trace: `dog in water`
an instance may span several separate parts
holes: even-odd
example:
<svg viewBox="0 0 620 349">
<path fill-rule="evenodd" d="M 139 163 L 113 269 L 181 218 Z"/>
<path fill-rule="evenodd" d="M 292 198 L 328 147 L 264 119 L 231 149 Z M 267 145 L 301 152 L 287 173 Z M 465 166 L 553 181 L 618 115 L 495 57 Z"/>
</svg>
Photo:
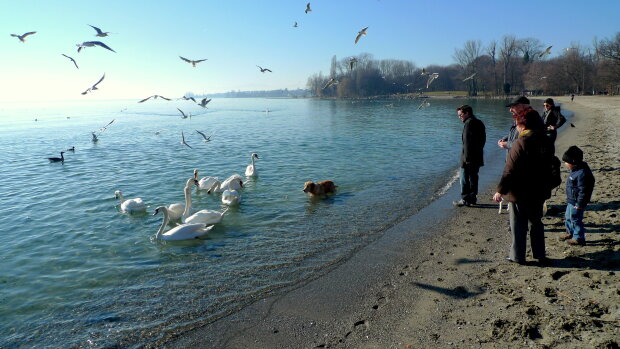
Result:
<svg viewBox="0 0 620 349">
<path fill-rule="evenodd" d="M 316 183 L 309 181 L 304 183 L 304 187 L 303 191 L 310 194 L 314 196 L 319 196 L 328 194 L 335 193 L 337 187 L 331 180 L 326 180 L 321 182 Z"/>
</svg>

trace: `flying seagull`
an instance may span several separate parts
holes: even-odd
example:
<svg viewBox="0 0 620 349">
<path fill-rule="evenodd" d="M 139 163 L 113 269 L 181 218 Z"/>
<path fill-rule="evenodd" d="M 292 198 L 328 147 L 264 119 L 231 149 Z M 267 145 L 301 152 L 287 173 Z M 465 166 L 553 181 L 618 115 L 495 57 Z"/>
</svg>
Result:
<svg viewBox="0 0 620 349">
<path fill-rule="evenodd" d="M 94 85 L 83 92 L 80 94 L 85 95 L 90 92 L 98 89 L 97 86 L 105 77 L 105 72 L 102 77 L 99 80 L 99 81 L 94 84 Z"/>
<path fill-rule="evenodd" d="M 88 26 L 91 26 L 97 32 L 96 36 L 101 37 L 106 37 L 111 32 L 103 32 L 100 28 L 90 25 Z"/>
<path fill-rule="evenodd" d="M 323 88 L 324 89 L 325 89 L 333 85 L 339 84 L 338 83 L 338 81 L 334 78 L 330 78 L 330 79 Z"/>
<path fill-rule="evenodd" d="M 364 28 L 358 32 L 358 33 L 355 40 L 355 44 L 357 44 L 357 43 L 361 37 L 366 35 L 366 30 L 369 28 L 367 27 Z"/>
<path fill-rule="evenodd" d="M 181 143 L 185 145 L 191 149 L 194 149 L 188 144 L 187 144 L 185 140 L 183 130 L 182 132 L 182 141 Z"/>
<path fill-rule="evenodd" d="M 294 22 L 293 27 L 297 28 L 298 27 L 298 23 L 296 22 Z"/>
<path fill-rule="evenodd" d="M 181 99 L 187 100 L 191 100 L 196 103 L 196 102 L 195 98 L 190 96 L 191 97 L 184 96 L 180 98 L 183 98 Z"/>
<path fill-rule="evenodd" d="M 178 111 L 182 114 L 182 118 L 184 119 L 188 118 L 188 115 L 184 113 L 181 109 L 177 108 Z M 189 114 L 190 119 L 191 118 L 191 114 Z"/>
<path fill-rule="evenodd" d="M 358 61 L 357 58 L 353 57 L 349 59 L 349 64 L 350 70 L 352 70 L 354 66 L 354 63 L 355 65 Z"/>
<path fill-rule="evenodd" d="M 114 119 L 107 124 L 99 129 L 99 130 L 93 132 L 102 132 L 106 130 L 108 126 L 109 126 L 116 120 Z"/>
<path fill-rule="evenodd" d="M 204 142 L 208 142 L 212 140 L 210 139 L 212 135 L 211 135 L 207 137 L 203 132 L 196 130 L 196 132 L 200 134 L 204 139 Z"/>
<path fill-rule="evenodd" d="M 430 74 L 428 79 L 427 82 L 426 88 L 428 89 L 431 83 L 437 78 L 438 78 L 439 74 L 437 73 L 433 73 L 431 74 Z"/>
<path fill-rule="evenodd" d="M 153 95 L 139 101 L 138 102 L 138 103 L 142 103 L 150 99 L 151 98 L 155 99 L 160 98 L 165 100 L 170 101 L 170 99 L 159 95 Z"/>
<path fill-rule="evenodd" d="M 551 53 L 551 50 L 552 46 L 548 46 L 545 50 L 546 51 L 544 51 L 539 54 L 539 58 L 541 58 L 546 55 Z"/>
<path fill-rule="evenodd" d="M 268 72 L 272 72 L 270 69 L 264 68 L 261 67 L 257 65 L 257 66 L 260 70 L 262 73 Z"/>
<path fill-rule="evenodd" d="M 430 74 L 426 71 L 425 67 L 424 69 L 423 67 L 420 75 L 424 76 Z"/>
<path fill-rule="evenodd" d="M 211 100 L 212 99 L 203 98 L 200 103 L 196 103 L 199 105 L 204 108 L 206 108 L 206 106 Z"/>
<path fill-rule="evenodd" d="M 61 55 L 67 58 L 73 62 L 77 69 L 79 69 L 79 68 L 75 60 L 71 57 L 64 54 Z"/>
<path fill-rule="evenodd" d="M 78 49 L 77 52 L 80 52 L 83 48 L 88 47 L 100 46 L 113 52 L 117 52 L 102 42 L 98 41 L 87 41 L 80 44 L 76 44 L 77 47 L 78 45 Z"/>
<path fill-rule="evenodd" d="M 478 73 L 473 73 L 473 74 L 462 80 L 464 82 L 468 80 L 470 80 L 474 78 L 474 76 Z"/>
<path fill-rule="evenodd" d="M 17 37 L 21 42 L 25 42 L 25 38 L 28 36 L 36 33 L 36 31 L 32 31 L 34 32 L 28 32 L 21 35 L 13 34 L 10 35 L 13 37 Z"/>
<path fill-rule="evenodd" d="M 305 11 L 306 15 L 309 11 L 310 13 L 312 10 L 310 6 L 310 3 L 307 3 Z"/>
<path fill-rule="evenodd" d="M 179 56 L 180 58 L 181 59 L 186 62 L 192 64 L 193 67 L 196 67 L 196 64 L 207 60 L 208 59 L 192 60 L 188 59 L 181 56 Z"/>
<path fill-rule="evenodd" d="M 429 102 L 425 100 L 419 105 L 418 109 L 417 107 L 418 111 L 420 109 L 430 106 L 430 102 Z"/>
</svg>

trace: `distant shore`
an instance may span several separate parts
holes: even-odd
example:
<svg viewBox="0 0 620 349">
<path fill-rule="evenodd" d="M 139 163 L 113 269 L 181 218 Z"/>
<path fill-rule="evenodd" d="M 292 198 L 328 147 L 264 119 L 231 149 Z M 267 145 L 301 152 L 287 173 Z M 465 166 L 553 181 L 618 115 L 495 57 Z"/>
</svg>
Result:
<svg viewBox="0 0 620 349">
<path fill-rule="evenodd" d="M 503 257 L 507 255 L 510 242 L 507 213 L 498 214 L 497 205 L 490 201 L 503 164 L 489 164 L 483 168 L 486 178 L 479 198 L 480 206 L 473 208 L 453 208 L 450 203 L 458 194 L 455 188 L 416 215 L 387 231 L 384 236 L 326 274 L 283 294 L 260 300 L 238 312 L 203 327 L 185 333 L 171 334 L 150 347 L 259 348 L 476 348 L 530 347 L 545 348 L 618 348 L 620 333 L 620 294 L 618 290 L 620 263 L 620 227 L 618 223 L 620 186 L 617 182 L 620 169 L 620 97 L 591 97 L 577 96 L 572 103 L 569 97 L 553 97 L 564 109 L 574 111 L 574 116 L 561 131 L 556 144 L 556 155 L 560 156 L 571 144 L 580 146 L 597 180 L 592 202 L 586 211 L 587 243 L 586 247 L 572 247 L 556 238 L 563 232 L 564 182 L 549 202 L 551 210 L 545 219 L 547 255 L 551 260 L 551 266 L 538 266 L 532 262 L 524 266 L 506 263 Z M 488 139 L 487 148 L 496 146 L 494 140 Z"/>
</svg>

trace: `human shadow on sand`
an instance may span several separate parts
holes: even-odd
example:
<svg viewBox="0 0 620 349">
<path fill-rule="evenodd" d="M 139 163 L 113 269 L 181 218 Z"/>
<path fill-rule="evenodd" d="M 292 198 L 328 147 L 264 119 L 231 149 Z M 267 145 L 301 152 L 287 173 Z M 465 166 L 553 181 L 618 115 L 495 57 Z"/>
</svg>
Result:
<svg viewBox="0 0 620 349">
<path fill-rule="evenodd" d="M 420 283 L 415 281 L 413 284 L 421 288 L 428 290 L 446 295 L 450 297 L 457 298 L 468 298 L 484 293 L 483 290 L 479 289 L 477 291 L 473 292 L 468 291 L 464 286 L 458 286 L 452 289 Z"/>
</svg>

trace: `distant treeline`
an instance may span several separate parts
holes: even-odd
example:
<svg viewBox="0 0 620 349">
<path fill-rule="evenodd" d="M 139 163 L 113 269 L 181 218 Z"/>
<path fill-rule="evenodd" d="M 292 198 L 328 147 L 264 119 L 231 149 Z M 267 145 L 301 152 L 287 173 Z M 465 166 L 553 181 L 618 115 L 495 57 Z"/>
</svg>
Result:
<svg viewBox="0 0 620 349">
<path fill-rule="evenodd" d="M 423 93 L 429 91 L 467 91 L 470 96 L 485 95 L 495 96 L 525 93 L 555 95 L 560 95 L 573 93 L 580 94 L 620 93 L 620 32 L 613 38 L 594 42 L 592 47 L 584 47 L 576 43 L 568 47 L 548 47 L 535 38 L 519 39 L 512 35 L 506 35 L 499 41 L 494 40 L 485 46 L 479 41 L 467 41 L 461 49 L 456 48 L 453 56 L 455 63 L 447 66 L 433 65 L 418 69 L 413 62 L 393 59 L 385 60 L 374 60 L 371 54 L 363 54 L 338 60 L 336 56 L 332 57 L 330 74 L 326 76 L 320 72 L 309 77 L 306 86 L 314 96 L 325 97 L 352 98 L 411 93 Z M 427 87 L 429 74 L 437 73 L 438 77 Z M 554 58 L 549 58 L 549 51 L 556 54 Z"/>
</svg>

